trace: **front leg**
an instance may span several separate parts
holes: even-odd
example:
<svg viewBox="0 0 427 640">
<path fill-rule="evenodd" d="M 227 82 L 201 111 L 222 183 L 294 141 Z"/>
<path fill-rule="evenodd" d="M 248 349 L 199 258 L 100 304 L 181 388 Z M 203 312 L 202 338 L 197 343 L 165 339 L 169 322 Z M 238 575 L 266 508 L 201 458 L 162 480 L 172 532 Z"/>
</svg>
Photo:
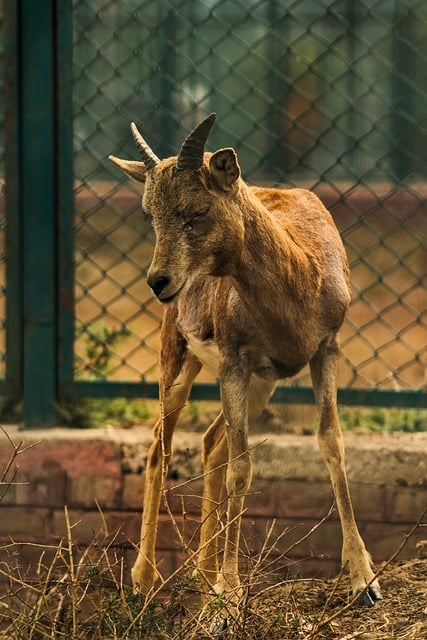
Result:
<svg viewBox="0 0 427 640">
<path fill-rule="evenodd" d="M 158 516 L 163 487 L 172 450 L 172 440 L 175 427 L 182 409 L 186 404 L 193 381 L 200 369 L 200 364 L 191 356 L 187 355 L 184 359 L 179 373 L 171 384 L 161 384 L 161 406 L 162 414 L 154 428 L 153 441 L 148 453 L 145 476 L 143 511 L 140 542 L 137 559 L 131 571 L 134 588 L 146 595 L 153 587 L 157 574 L 155 559 L 155 552 Z"/>
<path fill-rule="evenodd" d="M 230 594 L 231 603 L 236 604 L 240 596 L 239 590 L 240 584 L 238 562 L 241 518 L 244 506 L 244 501 L 250 487 L 252 476 L 252 463 L 248 446 L 248 403 L 249 375 L 241 369 L 237 363 L 227 363 L 222 364 L 220 374 L 222 403 L 225 418 L 228 454 L 228 462 L 226 474 L 227 506 L 227 520 L 225 544 L 224 549 L 223 564 L 216 587 L 217 592 Z"/>
<path fill-rule="evenodd" d="M 228 455 L 225 427 L 225 420 L 222 410 L 207 431 L 203 440 L 203 459 L 204 481 L 202 509 L 202 516 L 198 564 L 198 569 L 204 578 L 203 591 L 210 595 L 218 579 L 218 539 L 222 526 L 221 514 L 222 510 L 222 500 Z M 202 604 L 209 602 L 209 597 L 203 595 Z"/>
<path fill-rule="evenodd" d="M 147 594 L 153 587 L 157 574 L 155 559 L 155 551 L 158 516 L 164 482 L 172 449 L 172 440 L 175 427 L 181 411 L 188 399 L 192 384 L 201 367 L 199 361 L 187 351 L 186 344 L 176 328 L 175 316 L 176 311 L 173 307 L 169 307 L 164 319 L 162 330 L 161 370 L 160 393 L 161 416 L 154 428 L 153 441 L 148 454 L 145 475 L 143 513 L 140 542 L 137 558 L 131 572 L 135 589 Z"/>
</svg>

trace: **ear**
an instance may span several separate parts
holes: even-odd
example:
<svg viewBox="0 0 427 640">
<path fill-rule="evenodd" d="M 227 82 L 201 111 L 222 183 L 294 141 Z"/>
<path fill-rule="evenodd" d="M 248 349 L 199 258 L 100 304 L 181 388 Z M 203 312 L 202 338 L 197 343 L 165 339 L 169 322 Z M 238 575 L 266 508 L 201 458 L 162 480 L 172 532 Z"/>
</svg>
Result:
<svg viewBox="0 0 427 640">
<path fill-rule="evenodd" d="M 112 155 L 109 155 L 108 158 L 118 167 L 125 173 L 131 177 L 139 182 L 145 183 L 146 177 L 146 168 L 143 162 L 137 161 L 129 161 L 121 159 Z"/>
<path fill-rule="evenodd" d="M 209 164 L 210 171 L 216 182 L 222 190 L 229 191 L 240 176 L 240 169 L 235 151 L 231 148 L 225 148 L 213 153 L 210 159 Z"/>
</svg>

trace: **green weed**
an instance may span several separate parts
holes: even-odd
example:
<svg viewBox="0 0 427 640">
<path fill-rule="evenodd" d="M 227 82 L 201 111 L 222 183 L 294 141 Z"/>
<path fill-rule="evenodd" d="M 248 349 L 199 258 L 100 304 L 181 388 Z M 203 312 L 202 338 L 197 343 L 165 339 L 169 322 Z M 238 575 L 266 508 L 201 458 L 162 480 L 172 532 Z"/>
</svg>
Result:
<svg viewBox="0 0 427 640">
<path fill-rule="evenodd" d="M 114 426 L 123 426 L 128 427 L 152 417 L 157 414 L 157 403 L 144 399 L 110 398 L 78 398 L 65 401 L 57 405 L 57 410 L 59 422 L 66 426 L 81 428 L 101 427 L 110 424 Z"/>
<path fill-rule="evenodd" d="M 378 407 L 374 408 L 346 407 L 339 407 L 340 422 L 343 430 L 349 430 L 361 428 L 376 432 L 401 432 L 410 433 L 427 431 L 427 409 L 386 408 Z"/>
</svg>

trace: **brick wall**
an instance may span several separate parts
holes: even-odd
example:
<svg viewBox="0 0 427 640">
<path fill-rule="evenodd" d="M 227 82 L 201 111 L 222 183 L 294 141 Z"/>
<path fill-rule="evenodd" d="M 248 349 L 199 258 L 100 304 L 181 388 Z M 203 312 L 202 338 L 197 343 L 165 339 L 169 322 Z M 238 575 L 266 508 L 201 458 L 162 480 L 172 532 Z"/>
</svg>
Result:
<svg viewBox="0 0 427 640">
<path fill-rule="evenodd" d="M 145 458 L 151 437 L 149 429 L 119 430 L 54 430 L 22 433 L 11 427 L 8 431 L 16 445 L 22 441 L 21 450 L 14 463 L 17 473 L 0 506 L 0 563 L 18 562 L 21 570 L 34 569 L 42 552 L 47 559 L 61 539 L 67 539 L 68 531 L 64 508 L 66 504 L 74 542 L 84 548 L 106 525 L 117 551 L 125 557 L 125 579 L 129 579 L 129 569 L 136 553 L 133 543 L 138 541 Z M 333 499 L 328 478 L 314 436 L 274 435 L 252 437 L 254 478 L 244 518 L 242 552 L 243 563 L 255 558 L 264 545 L 267 533 L 275 521 L 267 549 L 275 548 L 270 557 L 278 557 L 323 518 L 331 506 Z M 362 534 L 375 561 L 387 559 L 398 547 L 404 535 L 418 519 L 427 502 L 427 434 L 377 435 L 346 434 L 347 466 L 356 515 Z M 180 565 L 183 555 L 176 528 L 183 532 L 187 541 L 197 536 L 202 479 L 190 480 L 201 475 L 200 452 L 200 434 L 177 433 L 166 498 L 176 520 L 174 525 L 164 504 L 161 510 L 157 545 L 163 575 L 167 575 Z M 279 560 L 274 571 L 316 576 L 334 575 L 339 571 L 341 538 L 339 522 L 335 511 L 312 535 L 287 554 L 288 561 Z M 421 527 L 411 538 L 401 553 L 401 559 L 417 556 L 416 543 L 427 536 Z M 4 437 L 0 443 L 0 469 L 4 469 L 14 449 Z"/>
</svg>

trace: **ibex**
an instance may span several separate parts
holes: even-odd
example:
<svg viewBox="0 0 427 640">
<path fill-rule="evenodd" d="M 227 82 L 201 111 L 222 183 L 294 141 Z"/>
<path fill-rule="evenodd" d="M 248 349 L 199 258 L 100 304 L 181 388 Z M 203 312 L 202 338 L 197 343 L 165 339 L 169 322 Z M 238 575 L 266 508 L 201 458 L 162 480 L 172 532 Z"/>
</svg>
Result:
<svg viewBox="0 0 427 640">
<path fill-rule="evenodd" d="M 349 269 L 341 239 L 329 212 L 312 192 L 302 189 L 283 189 L 248 186 L 242 179 L 237 157 L 232 147 L 209 153 L 203 151 L 216 114 L 209 115 L 186 138 L 177 157 L 160 160 L 144 140 L 133 122 L 131 128 L 143 161 L 129 161 L 110 156 L 111 160 L 128 175 L 145 185 L 141 205 L 153 226 L 157 242 L 146 280 L 157 298 L 166 305 L 162 328 L 160 391 L 161 416 L 154 429 L 154 438 L 147 458 L 141 538 L 137 560 L 131 572 L 135 587 L 148 593 L 156 578 L 155 549 L 157 519 L 163 483 L 171 454 L 173 434 L 181 409 L 188 400 L 191 387 L 203 364 L 219 378 L 222 409 L 203 437 L 204 484 L 198 570 L 212 592 L 236 593 L 239 589 L 238 558 L 241 514 L 251 481 L 251 457 L 248 447 L 248 424 L 260 414 L 269 399 L 278 380 L 293 376 L 309 363 L 313 387 L 320 414 L 319 445 L 330 474 L 343 533 L 342 561 L 349 569 L 353 593 L 362 593 L 362 603 L 371 606 L 382 597 L 378 582 L 374 577 L 371 561 L 355 521 L 344 464 L 344 451 L 336 404 L 337 368 L 340 351 L 338 334 L 350 302 Z M 218 520 L 224 485 L 227 498 L 227 520 L 222 567 L 217 562 Z"/>
</svg>

